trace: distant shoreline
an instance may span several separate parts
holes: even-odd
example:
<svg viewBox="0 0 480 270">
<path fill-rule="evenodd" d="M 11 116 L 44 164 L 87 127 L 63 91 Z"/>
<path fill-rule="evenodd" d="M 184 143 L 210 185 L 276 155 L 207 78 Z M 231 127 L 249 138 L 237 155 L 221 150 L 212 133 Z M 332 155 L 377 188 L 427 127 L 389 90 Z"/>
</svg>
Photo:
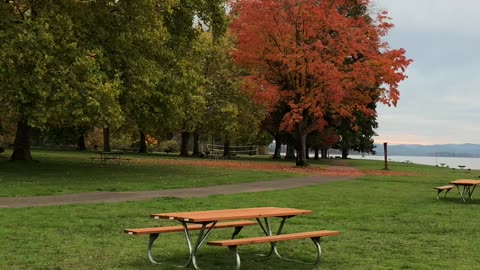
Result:
<svg viewBox="0 0 480 270">
<path fill-rule="evenodd" d="M 389 145 L 387 150 L 389 156 L 407 156 L 430 157 L 453 157 L 476 158 L 480 158 L 480 144 L 473 144 L 467 143 L 465 144 L 455 144 L 433 145 Z M 383 145 L 375 144 L 376 155 L 383 156 Z"/>
<path fill-rule="evenodd" d="M 480 158 L 470 157 L 446 157 L 424 156 L 406 156 L 390 155 L 387 157 L 389 161 L 407 163 L 412 163 L 432 166 L 453 168 L 458 169 L 464 169 L 466 170 L 471 169 L 476 170 L 480 170 Z M 349 158 L 355 159 L 376 160 L 383 160 L 385 157 L 378 155 L 365 155 L 364 157 L 361 155 L 349 155 Z M 461 167 L 458 166 L 465 166 Z"/>
</svg>

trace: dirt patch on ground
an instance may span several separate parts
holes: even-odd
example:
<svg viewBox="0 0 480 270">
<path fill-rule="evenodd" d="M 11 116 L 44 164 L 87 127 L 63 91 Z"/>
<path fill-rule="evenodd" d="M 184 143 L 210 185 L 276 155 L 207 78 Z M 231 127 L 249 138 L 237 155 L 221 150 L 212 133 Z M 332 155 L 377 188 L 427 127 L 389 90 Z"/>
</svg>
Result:
<svg viewBox="0 0 480 270">
<path fill-rule="evenodd" d="M 362 170 L 351 167 L 344 160 L 344 163 L 336 164 L 336 166 L 310 166 L 303 168 L 290 164 L 255 162 L 251 162 L 228 160 L 216 160 L 194 159 L 189 160 L 171 159 L 165 159 L 161 160 L 155 159 L 143 159 L 141 160 L 135 160 L 136 163 L 143 164 L 155 164 L 176 165 L 199 166 L 203 167 L 220 168 L 247 170 L 267 171 L 286 172 L 311 175 L 326 176 L 345 176 L 356 177 L 368 175 L 383 176 L 405 176 L 414 175 L 413 173 L 376 170 Z"/>
<path fill-rule="evenodd" d="M 348 162 L 349 161 L 344 160 L 340 160 L 336 159 L 334 160 L 332 160 L 331 164 L 335 166 L 350 166 Z"/>
</svg>

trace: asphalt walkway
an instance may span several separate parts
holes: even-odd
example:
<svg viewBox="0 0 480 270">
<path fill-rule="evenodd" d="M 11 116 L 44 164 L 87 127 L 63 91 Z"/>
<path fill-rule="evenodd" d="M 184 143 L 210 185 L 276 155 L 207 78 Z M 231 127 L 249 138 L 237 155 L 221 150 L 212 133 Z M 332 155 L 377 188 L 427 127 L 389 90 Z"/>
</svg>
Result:
<svg viewBox="0 0 480 270">
<path fill-rule="evenodd" d="M 103 203 L 133 201 L 138 201 L 164 197 L 190 198 L 201 197 L 207 197 L 213 195 L 225 195 L 241 193 L 281 190 L 313 185 L 335 181 L 342 181 L 355 179 L 354 177 L 344 176 L 312 176 L 310 177 L 292 178 L 288 179 L 256 182 L 214 186 L 190 188 L 147 191 L 121 192 L 89 192 L 73 194 L 43 196 L 21 197 L 0 197 L 0 208 L 16 208 L 78 204 Z"/>
</svg>

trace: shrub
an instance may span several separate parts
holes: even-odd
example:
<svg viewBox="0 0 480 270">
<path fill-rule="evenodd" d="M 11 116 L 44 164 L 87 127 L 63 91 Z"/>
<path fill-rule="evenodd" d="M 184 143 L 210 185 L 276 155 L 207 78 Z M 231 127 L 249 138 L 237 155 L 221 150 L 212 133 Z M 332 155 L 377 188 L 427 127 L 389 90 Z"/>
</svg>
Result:
<svg viewBox="0 0 480 270">
<path fill-rule="evenodd" d="M 173 152 L 178 152 L 178 145 L 176 141 L 174 140 L 167 140 L 165 141 L 161 141 L 159 144 L 159 149 L 160 151 L 168 153 Z"/>
</svg>

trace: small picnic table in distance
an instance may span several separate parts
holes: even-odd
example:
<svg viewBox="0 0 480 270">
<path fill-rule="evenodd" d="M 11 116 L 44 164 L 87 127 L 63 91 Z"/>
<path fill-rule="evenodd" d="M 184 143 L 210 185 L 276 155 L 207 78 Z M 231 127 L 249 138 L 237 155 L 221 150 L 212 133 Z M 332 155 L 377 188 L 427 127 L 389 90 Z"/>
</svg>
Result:
<svg viewBox="0 0 480 270">
<path fill-rule="evenodd" d="M 102 151 L 104 152 L 98 152 L 99 157 L 90 157 L 93 163 L 96 160 L 104 164 L 108 164 L 109 161 L 111 161 L 115 164 L 119 165 L 123 161 L 129 163 L 130 159 L 128 158 L 122 158 L 122 156 L 124 152 L 122 151 L 114 151 L 106 152 Z"/>
<path fill-rule="evenodd" d="M 168 213 L 151 214 L 151 217 L 155 219 L 166 219 L 179 221 L 183 225 L 185 236 L 190 253 L 188 261 L 185 266 L 192 266 L 196 269 L 199 269 L 197 264 L 196 257 L 198 250 L 208 237 L 217 222 L 244 219 L 256 219 L 261 228 L 266 236 L 273 236 L 268 218 L 280 218 L 282 219 L 278 229 L 275 235 L 280 235 L 287 219 L 300 215 L 306 215 L 314 213 L 310 210 L 306 210 L 291 208 L 265 207 L 258 208 L 252 208 L 230 209 L 203 211 Z M 193 244 L 187 224 L 191 223 L 196 224 L 201 224 L 201 228 L 196 242 Z M 267 256 L 274 254 L 281 258 L 276 248 L 276 242 L 268 242 L 272 245 L 270 252 Z M 235 252 L 237 259 L 237 269 L 240 268 L 239 256 L 235 247 Z M 319 250 L 318 259 L 320 255 L 320 244 L 314 241 Z M 335 235 L 339 232 L 334 232 L 329 235 Z"/>
<path fill-rule="evenodd" d="M 449 183 L 456 186 L 463 201 L 464 201 L 465 203 L 467 198 L 471 200 L 472 195 L 477 185 L 480 184 L 480 180 L 466 179 L 460 179 L 452 181 Z M 460 186 L 461 187 L 463 188 L 461 190 Z"/>
</svg>

